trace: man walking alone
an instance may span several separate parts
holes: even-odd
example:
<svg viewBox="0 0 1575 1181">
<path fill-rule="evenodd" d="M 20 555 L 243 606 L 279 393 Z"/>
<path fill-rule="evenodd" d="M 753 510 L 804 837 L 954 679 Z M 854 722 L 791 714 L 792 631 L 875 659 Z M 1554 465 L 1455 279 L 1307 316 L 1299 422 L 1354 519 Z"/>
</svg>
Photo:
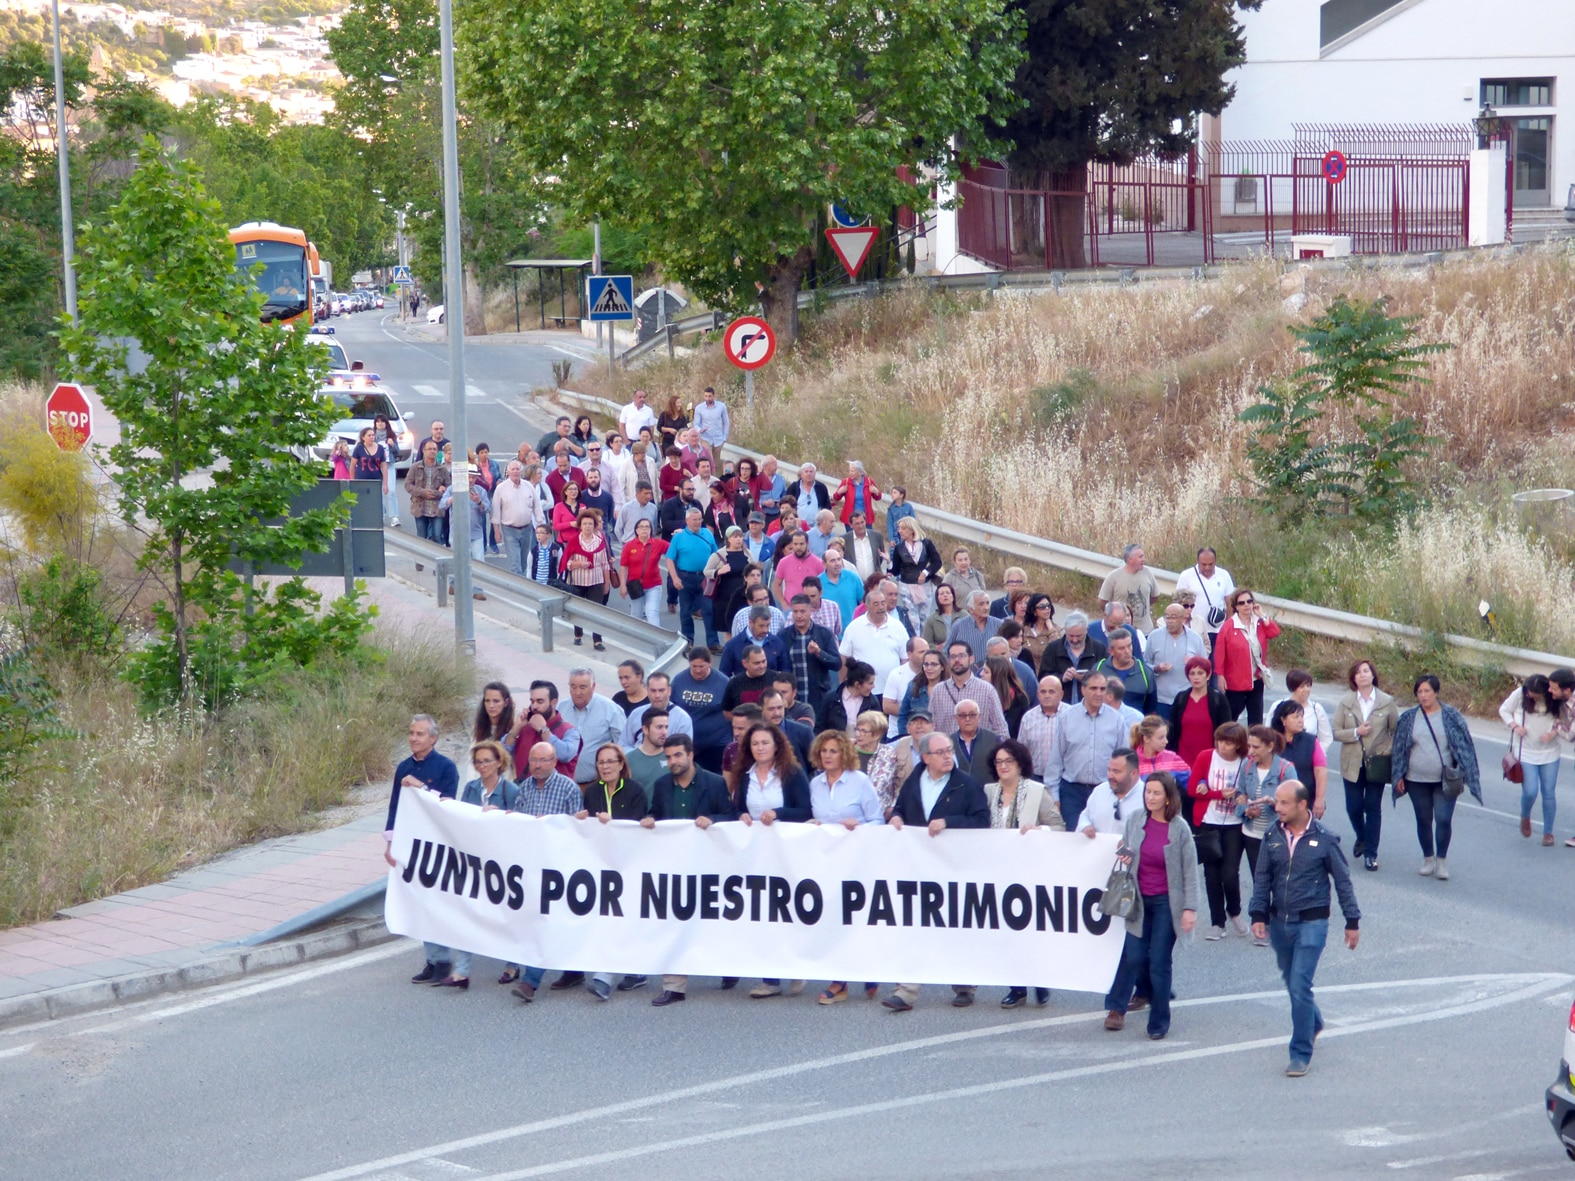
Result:
<svg viewBox="0 0 1575 1181">
<path fill-rule="evenodd" d="M 1287 1077 L 1306 1076 L 1316 1039 L 1324 1026 L 1313 996 L 1313 978 L 1327 938 L 1330 909 L 1329 885 L 1332 880 L 1346 922 L 1345 945 L 1353 951 L 1358 946 L 1360 914 L 1338 837 L 1310 815 L 1310 787 L 1295 779 L 1279 785 L 1274 798 L 1278 819 L 1263 839 L 1254 876 L 1254 889 L 1249 909 L 1255 938 L 1269 937 L 1290 997 L 1293 1027 Z"/>
</svg>

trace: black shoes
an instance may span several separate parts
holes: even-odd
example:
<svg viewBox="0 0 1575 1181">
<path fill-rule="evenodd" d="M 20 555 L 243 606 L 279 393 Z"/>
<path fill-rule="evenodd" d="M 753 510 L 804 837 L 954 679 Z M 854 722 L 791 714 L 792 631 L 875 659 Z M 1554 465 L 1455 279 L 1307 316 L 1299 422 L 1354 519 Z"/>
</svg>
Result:
<svg viewBox="0 0 1575 1181">
<path fill-rule="evenodd" d="M 427 962 L 422 971 L 411 978 L 411 983 L 432 983 L 440 981 L 449 975 L 452 965 L 447 962 L 437 963 Z"/>
<path fill-rule="evenodd" d="M 441 988 L 453 988 L 463 991 L 468 990 L 470 982 L 469 977 L 458 978 L 447 974 L 445 977 L 435 982 L 433 986 Z"/>
<path fill-rule="evenodd" d="M 645 975 L 634 975 L 626 974 L 617 986 L 617 991 L 626 992 L 642 988 L 647 984 L 649 978 Z"/>
<path fill-rule="evenodd" d="M 969 1007 L 973 1005 L 975 998 L 973 991 L 955 993 L 951 1002 L 952 1007 L 961 1008 Z"/>
<path fill-rule="evenodd" d="M 1366 856 L 1363 863 L 1366 870 L 1370 872 L 1374 872 L 1378 870 L 1379 866 L 1378 860 L 1376 856 Z"/>
<path fill-rule="evenodd" d="M 1043 1007 L 1047 1005 L 1050 999 L 1051 991 L 1049 988 L 1039 987 L 1035 987 L 1035 1001 L 1036 1005 Z"/>
<path fill-rule="evenodd" d="M 565 972 L 549 987 L 556 992 L 581 986 L 585 981 L 585 973 L 577 970 L 572 972 Z"/>
<path fill-rule="evenodd" d="M 1358 859 L 1363 857 L 1365 852 L 1365 843 L 1361 840 L 1356 840 L 1353 846 L 1351 855 L 1353 860 Z"/>
<path fill-rule="evenodd" d="M 671 1004 L 683 1002 L 686 998 L 685 993 L 668 990 L 664 991 L 651 1001 L 652 1007 L 665 1007 Z"/>
<path fill-rule="evenodd" d="M 722 977 L 719 986 L 719 990 L 732 990 L 739 983 L 740 977 Z"/>
<path fill-rule="evenodd" d="M 881 1002 L 882 1006 L 891 1011 L 896 1012 L 904 1012 L 911 1011 L 913 1007 L 912 1004 L 898 996 L 892 995 Z"/>
<path fill-rule="evenodd" d="M 1027 996 L 1027 988 L 1012 987 L 1000 1002 L 1001 1009 L 1014 1009 L 1022 1007 L 1026 1004 Z"/>
</svg>

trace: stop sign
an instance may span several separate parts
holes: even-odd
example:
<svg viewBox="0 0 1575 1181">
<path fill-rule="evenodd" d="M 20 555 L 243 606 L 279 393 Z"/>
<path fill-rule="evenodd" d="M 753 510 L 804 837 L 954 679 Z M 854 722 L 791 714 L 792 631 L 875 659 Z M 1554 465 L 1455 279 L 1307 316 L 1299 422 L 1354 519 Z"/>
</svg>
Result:
<svg viewBox="0 0 1575 1181">
<path fill-rule="evenodd" d="M 82 449 L 88 442 L 92 433 L 92 414 L 91 407 L 80 385 L 64 382 L 56 385 L 46 403 L 48 431 L 62 450 L 73 451 Z"/>
</svg>

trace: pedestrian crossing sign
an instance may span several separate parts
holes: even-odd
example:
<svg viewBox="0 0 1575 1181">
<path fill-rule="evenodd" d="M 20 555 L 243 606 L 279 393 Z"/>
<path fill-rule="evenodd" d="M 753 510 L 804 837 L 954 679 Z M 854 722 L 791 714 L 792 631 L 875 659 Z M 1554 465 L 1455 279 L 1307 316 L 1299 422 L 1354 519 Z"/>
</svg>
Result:
<svg viewBox="0 0 1575 1181">
<path fill-rule="evenodd" d="M 593 322 L 616 321 L 630 321 L 634 319 L 633 298 L 633 277 L 629 275 L 588 276 L 587 302 L 589 309 L 588 319 Z"/>
<path fill-rule="evenodd" d="M 397 266 L 394 270 L 393 283 L 398 286 L 413 286 L 413 281 L 409 266 Z"/>
</svg>

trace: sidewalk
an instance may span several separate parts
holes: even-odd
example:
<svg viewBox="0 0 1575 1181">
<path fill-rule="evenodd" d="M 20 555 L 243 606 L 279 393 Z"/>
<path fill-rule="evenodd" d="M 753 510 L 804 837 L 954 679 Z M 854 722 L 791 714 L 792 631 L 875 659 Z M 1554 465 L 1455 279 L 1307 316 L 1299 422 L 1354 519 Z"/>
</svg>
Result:
<svg viewBox="0 0 1575 1181">
<path fill-rule="evenodd" d="M 164 992 L 216 983 L 368 946 L 391 938 L 383 926 L 380 887 L 386 878 L 382 836 L 388 784 L 363 788 L 358 820 L 242 848 L 165 881 L 69 908 L 49 921 L 0 932 L 0 1027 L 54 1018 Z M 591 667 L 604 696 L 617 692 L 615 648 L 602 653 L 572 646 L 566 634 L 560 652 L 542 654 L 538 637 L 508 622 L 508 612 L 477 602 L 475 626 L 479 679 L 503 679 L 520 700 L 532 679 L 551 679 L 566 697 L 569 668 Z M 451 615 L 436 608 L 432 580 L 413 585 L 392 568 L 388 578 L 368 582 L 382 621 L 399 627 L 430 628 L 445 639 L 451 634 Z M 449 732 L 438 746 L 466 772 L 468 743 L 465 733 Z M 388 718 L 389 742 L 403 747 L 404 718 Z M 327 598 L 340 592 L 340 579 L 308 579 Z"/>
</svg>

